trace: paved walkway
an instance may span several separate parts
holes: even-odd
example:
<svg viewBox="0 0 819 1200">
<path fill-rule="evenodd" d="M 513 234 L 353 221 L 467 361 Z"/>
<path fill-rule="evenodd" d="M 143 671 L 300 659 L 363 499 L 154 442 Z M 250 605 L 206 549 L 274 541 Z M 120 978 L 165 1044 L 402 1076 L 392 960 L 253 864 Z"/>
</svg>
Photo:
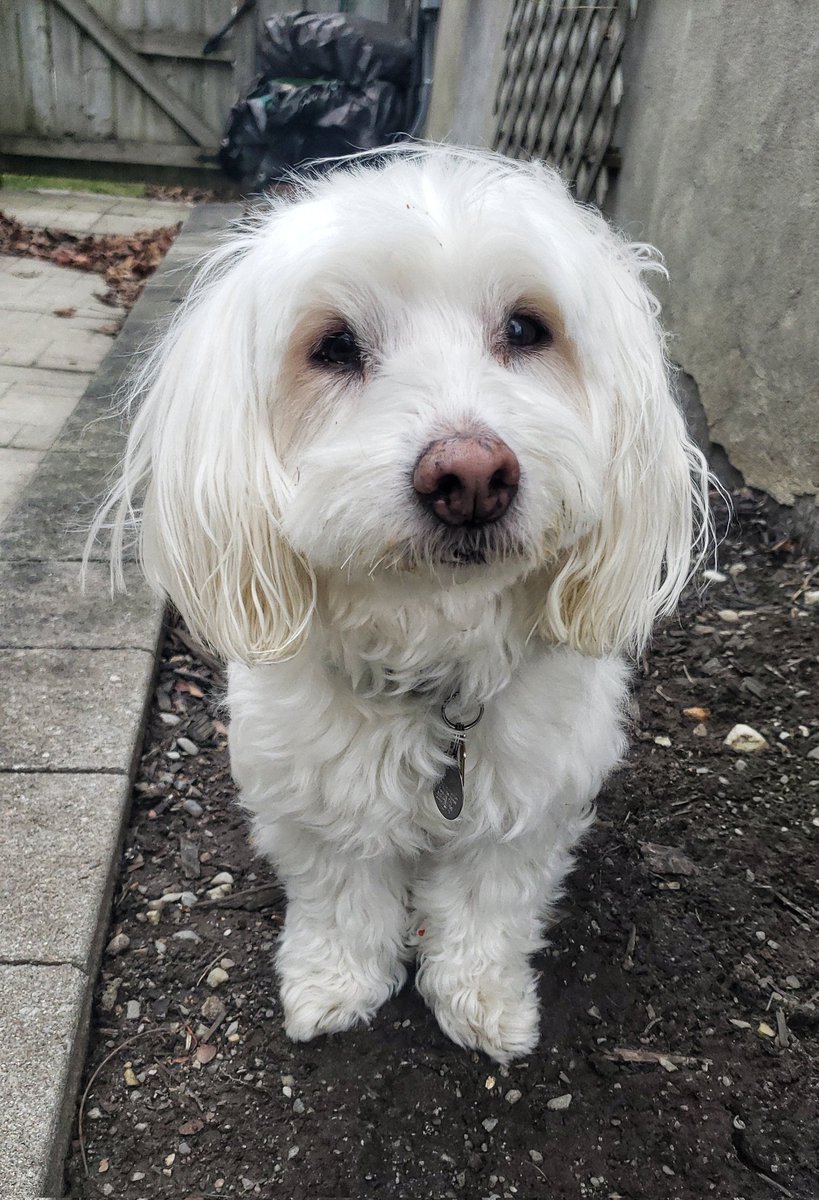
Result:
<svg viewBox="0 0 819 1200">
<path fill-rule="evenodd" d="M 101 275 L 57 266 L 43 259 L 0 256 L 0 524 L 4 519 L 82 395 L 94 371 L 108 351 L 124 310 L 102 304 L 96 297 L 105 290 Z M 190 205 L 68 192 L 25 192 L 0 189 L 0 210 L 28 225 L 63 229 L 75 233 L 129 233 L 173 224 L 188 217 Z"/>
<path fill-rule="evenodd" d="M 14 259 L 0 287 L 19 288 L 17 301 L 9 291 L 0 322 L 11 312 L 24 323 L 3 344 L 4 400 L 13 396 L 0 413 L 7 439 L 4 478 L 6 515 L 0 524 L 0 1030 L 0 1197 L 61 1196 L 63 1160 L 74 1117 L 92 994 L 106 932 L 121 835 L 161 628 L 162 610 L 130 567 L 128 595 L 110 601 L 104 547 L 98 547 L 85 594 L 77 583 L 85 523 L 121 451 L 123 434 L 115 420 L 101 420 L 137 349 L 179 301 L 189 281 L 191 268 L 238 208 L 214 204 L 196 209 L 114 342 L 100 330 L 92 292 L 100 277 L 54 268 L 30 259 Z M 76 306 L 76 317 L 48 319 L 51 309 Z M 48 286 L 65 286 L 58 304 Z"/>
</svg>

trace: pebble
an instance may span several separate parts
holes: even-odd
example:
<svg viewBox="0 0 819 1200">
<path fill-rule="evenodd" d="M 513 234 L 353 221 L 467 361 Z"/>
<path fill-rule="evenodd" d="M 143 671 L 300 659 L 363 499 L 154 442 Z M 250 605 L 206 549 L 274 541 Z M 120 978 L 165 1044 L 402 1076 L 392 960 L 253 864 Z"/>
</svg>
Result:
<svg viewBox="0 0 819 1200">
<path fill-rule="evenodd" d="M 178 1145 L 178 1153 L 183 1156 L 188 1156 L 191 1152 L 191 1146 L 185 1141 L 180 1141 Z"/>
<path fill-rule="evenodd" d="M 181 723 L 181 719 L 177 714 L 162 712 L 159 715 L 162 722 L 167 726 L 175 726 Z"/>
<path fill-rule="evenodd" d="M 570 1107 L 572 1100 L 572 1093 L 562 1094 L 547 1101 L 546 1108 L 551 1111 L 565 1111 Z"/>
<path fill-rule="evenodd" d="M 228 981 L 229 977 L 228 973 L 222 968 L 217 966 L 212 969 L 208 975 L 206 981 L 207 985 L 214 989 L 219 987 Z"/>
<path fill-rule="evenodd" d="M 116 1003 L 119 989 L 122 983 L 122 977 L 117 977 L 109 982 L 106 986 L 101 996 L 100 1005 L 103 1011 L 108 1012 L 112 1011 Z"/>
<path fill-rule="evenodd" d="M 735 610 L 729 609 L 721 610 L 718 613 L 719 619 L 726 623 L 737 623 L 739 620 L 739 615 Z"/>
<path fill-rule="evenodd" d="M 202 939 L 194 930 L 186 929 L 175 932 L 172 936 L 173 938 L 178 940 L 187 941 L 197 944 L 201 943 Z"/>
<path fill-rule="evenodd" d="M 106 947 L 106 954 L 113 956 L 119 955 L 127 950 L 130 945 L 130 937 L 124 933 L 120 933 L 111 938 Z"/>
<path fill-rule="evenodd" d="M 800 979 L 794 975 L 787 975 L 785 981 L 786 985 L 790 988 L 796 990 L 802 987 Z"/>
<path fill-rule="evenodd" d="M 298 1156 L 300 1148 L 297 1145 L 290 1148 L 288 1152 L 288 1160 L 291 1160 Z"/>
<path fill-rule="evenodd" d="M 810 750 L 807 754 L 806 758 L 813 760 L 819 760 L 819 745 Z"/>
<path fill-rule="evenodd" d="M 139 1081 L 131 1066 L 127 1066 L 124 1070 L 123 1075 L 124 1081 L 128 1087 L 135 1087 L 139 1086 Z"/>
<path fill-rule="evenodd" d="M 148 922 L 154 925 L 160 924 L 161 916 L 161 911 L 157 909 L 147 911 L 146 918 Z"/>
<path fill-rule="evenodd" d="M 305 1106 L 303 1100 L 298 1098 L 293 1101 L 293 1112 L 297 1114 L 303 1114 L 305 1110 Z"/>
<path fill-rule="evenodd" d="M 810 589 L 803 594 L 803 601 L 806 606 L 811 606 L 811 607 L 819 605 L 819 589 Z"/>
<path fill-rule="evenodd" d="M 722 744 L 741 754 L 753 753 L 768 747 L 768 742 L 760 733 L 748 725 L 736 724 L 729 732 Z"/>
<path fill-rule="evenodd" d="M 195 800 L 190 798 L 188 798 L 183 801 L 182 806 L 185 811 L 190 815 L 196 818 L 201 817 L 204 811 L 203 807 Z"/>
<path fill-rule="evenodd" d="M 186 737 L 181 737 L 177 739 L 176 745 L 179 749 L 189 756 L 195 756 L 199 754 L 199 747 L 190 739 Z"/>
<path fill-rule="evenodd" d="M 128 1000 L 126 1007 L 126 1019 L 130 1021 L 138 1020 L 140 1016 L 140 1005 L 138 1001 L 134 1000 Z"/>
<path fill-rule="evenodd" d="M 668 736 L 664 735 L 659 735 L 654 737 L 654 743 L 660 746 L 666 747 L 670 747 L 672 745 L 671 740 Z"/>
<path fill-rule="evenodd" d="M 197 897 L 195 893 L 191 891 L 186 891 L 181 893 L 180 898 L 180 903 L 186 907 L 193 907 L 197 902 Z"/>
<path fill-rule="evenodd" d="M 491 1133 L 495 1129 L 498 1124 L 498 1118 L 487 1118 L 482 1121 L 482 1125 L 485 1130 Z"/>
<path fill-rule="evenodd" d="M 521 1091 L 514 1089 L 510 1089 L 505 1096 L 506 1101 L 511 1105 L 516 1104 L 522 1097 Z"/>
<path fill-rule="evenodd" d="M 710 583 L 722 583 L 726 582 L 728 577 L 724 574 L 714 569 L 707 569 L 702 572 L 702 576 L 704 580 Z"/>
<path fill-rule="evenodd" d="M 217 887 L 224 886 L 231 887 L 234 883 L 234 876 L 230 873 L 226 871 L 223 871 L 214 876 L 209 882 L 209 887 Z"/>
<path fill-rule="evenodd" d="M 204 1019 L 211 1022 L 223 1017 L 227 1011 L 225 1003 L 218 997 L 214 995 L 210 995 L 204 1001 L 201 1008 L 201 1014 Z"/>
<path fill-rule="evenodd" d="M 539 1151 L 535 1150 L 529 1150 L 529 1157 L 533 1163 L 538 1164 L 543 1162 L 543 1155 Z"/>
</svg>

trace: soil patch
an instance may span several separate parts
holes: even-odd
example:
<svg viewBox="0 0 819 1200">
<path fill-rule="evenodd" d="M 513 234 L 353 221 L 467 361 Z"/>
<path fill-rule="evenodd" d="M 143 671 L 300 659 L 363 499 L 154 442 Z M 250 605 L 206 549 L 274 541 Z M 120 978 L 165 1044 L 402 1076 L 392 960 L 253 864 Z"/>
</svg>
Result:
<svg viewBox="0 0 819 1200">
<path fill-rule="evenodd" d="M 597 825 L 586 843 L 549 947 L 541 956 L 542 1042 L 530 1059 L 504 1069 L 448 1043 L 410 985 L 381 1011 L 372 1027 L 296 1047 L 285 1039 L 269 961 L 283 921 L 283 901 L 269 870 L 250 853 L 227 762 L 218 665 L 195 656 L 184 628 L 170 626 L 134 798 L 109 937 L 116 939 L 98 982 L 82 1119 L 66 1168 L 71 1197 L 156 1197 L 431 1198 L 598 1197 L 608 1200 L 767 1200 L 778 1195 L 814 1200 L 819 1193 L 819 1114 L 816 843 L 819 821 L 819 659 L 811 567 L 785 539 L 773 544 L 760 511 L 749 496 L 739 495 L 742 532 L 735 528 L 720 551 L 724 577 L 701 598 L 691 593 L 635 671 L 632 754 L 599 799 Z M 723 743 L 736 724 L 749 725 L 766 739 L 766 749 L 737 752 Z"/>
</svg>

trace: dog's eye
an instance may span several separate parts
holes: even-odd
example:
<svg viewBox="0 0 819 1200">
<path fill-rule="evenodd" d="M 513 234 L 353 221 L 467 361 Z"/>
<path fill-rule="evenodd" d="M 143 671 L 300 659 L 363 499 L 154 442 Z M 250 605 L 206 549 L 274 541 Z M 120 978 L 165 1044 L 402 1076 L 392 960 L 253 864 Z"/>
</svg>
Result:
<svg viewBox="0 0 819 1200">
<path fill-rule="evenodd" d="M 551 344 L 552 338 L 551 332 L 544 324 L 533 317 L 520 313 L 514 313 L 507 321 L 505 329 L 505 340 L 510 347 L 523 349 Z"/>
<path fill-rule="evenodd" d="M 358 366 L 361 361 L 361 350 L 353 334 L 348 330 L 341 330 L 327 335 L 322 339 L 313 354 L 313 359 L 321 363 L 342 366 Z"/>
</svg>

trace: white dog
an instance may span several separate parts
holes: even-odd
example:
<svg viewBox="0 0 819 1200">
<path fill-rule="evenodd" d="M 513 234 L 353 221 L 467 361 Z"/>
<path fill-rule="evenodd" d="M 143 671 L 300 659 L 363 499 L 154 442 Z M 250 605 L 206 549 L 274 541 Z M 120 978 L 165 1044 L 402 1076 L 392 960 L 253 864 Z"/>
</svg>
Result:
<svg viewBox="0 0 819 1200">
<path fill-rule="evenodd" d="M 277 955 L 286 1032 L 298 1041 L 370 1021 L 416 959 L 418 987 L 446 1034 L 503 1062 L 531 1051 L 538 1037 L 537 979 L 530 964 L 602 782 L 623 754 L 624 654 L 643 644 L 656 617 L 672 610 L 706 537 L 706 471 L 670 395 L 656 306 L 640 275 L 652 262 L 647 248 L 625 244 L 596 213 L 577 205 L 553 171 L 475 152 L 416 147 L 348 161 L 269 205 L 215 254 L 135 389 L 143 398 L 134 420 L 121 481 L 109 499 L 117 556 L 127 527 L 138 522 L 145 573 L 178 607 L 192 630 L 229 661 L 232 765 L 256 838 L 286 887 L 289 905 Z"/>
</svg>

